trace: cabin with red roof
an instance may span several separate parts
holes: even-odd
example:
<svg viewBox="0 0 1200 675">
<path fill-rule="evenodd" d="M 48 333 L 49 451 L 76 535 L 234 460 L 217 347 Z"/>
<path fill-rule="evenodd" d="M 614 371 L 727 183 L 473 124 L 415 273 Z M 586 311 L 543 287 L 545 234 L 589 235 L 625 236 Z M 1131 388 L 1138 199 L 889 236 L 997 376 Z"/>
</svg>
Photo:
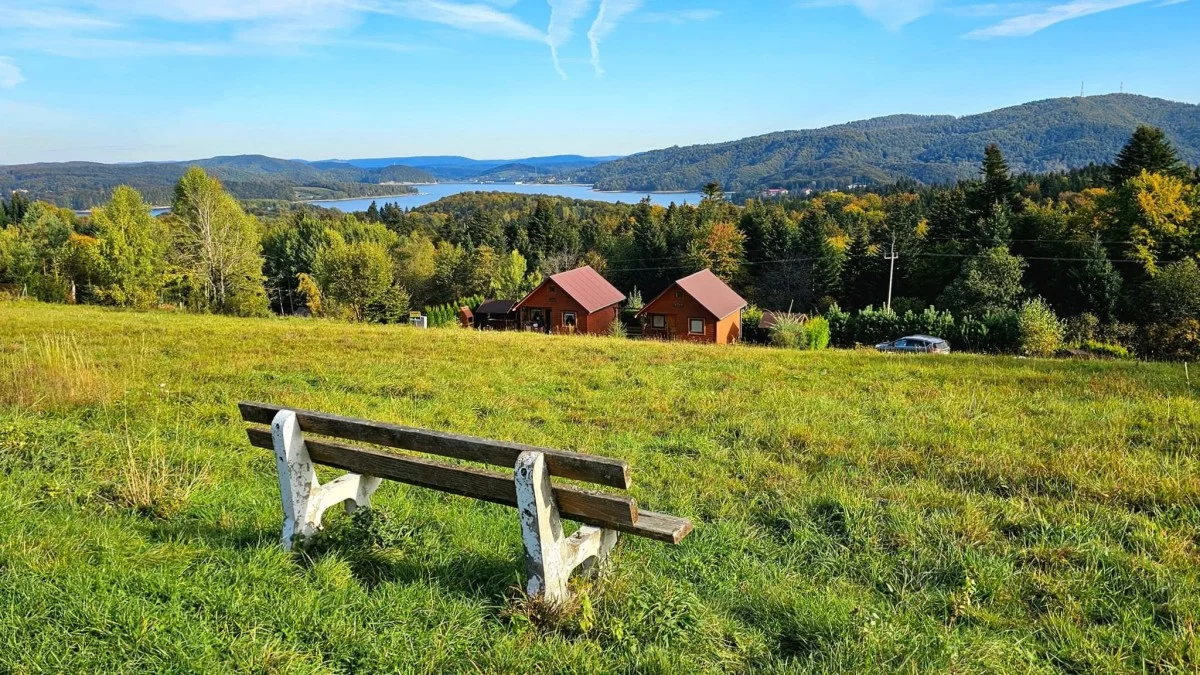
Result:
<svg viewBox="0 0 1200 675">
<path fill-rule="evenodd" d="M 737 342 L 741 336 L 741 311 L 748 303 L 709 270 L 705 269 L 675 282 L 652 300 L 636 315 L 643 320 L 643 334 L 645 338 L 674 339 L 723 344 Z"/>
<path fill-rule="evenodd" d="M 575 332 L 597 334 L 605 333 L 619 314 L 620 306 L 626 296 L 603 278 L 591 266 L 585 266 L 551 276 L 527 296 L 512 306 L 521 329 L 551 333 L 571 333 Z"/>
</svg>

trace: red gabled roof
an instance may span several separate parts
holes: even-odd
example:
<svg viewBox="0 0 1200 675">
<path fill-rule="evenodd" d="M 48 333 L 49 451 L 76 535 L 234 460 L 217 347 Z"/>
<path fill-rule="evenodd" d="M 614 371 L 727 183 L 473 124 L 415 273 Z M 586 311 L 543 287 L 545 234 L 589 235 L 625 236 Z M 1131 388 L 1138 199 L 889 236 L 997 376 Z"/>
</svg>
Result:
<svg viewBox="0 0 1200 675">
<path fill-rule="evenodd" d="M 583 307 L 587 312 L 591 313 L 621 302 L 625 300 L 625 295 L 613 286 L 590 266 L 584 266 L 575 269 L 553 275 L 543 284 L 552 282 L 560 288 Z M 517 309 L 533 294 L 530 293 L 512 308 Z"/>
<path fill-rule="evenodd" d="M 719 320 L 723 319 L 749 304 L 708 269 L 706 269 L 678 280 L 672 286 L 677 285 L 703 307 Z M 640 315 L 672 287 L 668 287 L 641 310 Z"/>
</svg>

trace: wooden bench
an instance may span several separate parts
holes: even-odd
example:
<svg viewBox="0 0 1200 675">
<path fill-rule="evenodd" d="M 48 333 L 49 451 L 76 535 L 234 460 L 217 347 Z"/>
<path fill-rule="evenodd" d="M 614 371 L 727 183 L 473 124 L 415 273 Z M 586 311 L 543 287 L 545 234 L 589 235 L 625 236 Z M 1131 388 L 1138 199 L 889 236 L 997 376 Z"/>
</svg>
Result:
<svg viewBox="0 0 1200 675">
<path fill-rule="evenodd" d="M 490 440 L 252 402 L 240 402 L 242 420 L 271 428 L 251 427 L 246 429 L 252 446 L 274 450 L 284 513 L 282 542 L 285 550 L 319 530 L 323 512 L 341 502 L 348 512 L 369 506 L 372 493 L 387 479 L 517 508 L 525 547 L 529 594 L 558 604 L 568 598 L 567 579 L 576 568 L 594 571 L 616 543 L 618 531 L 677 545 L 693 528 L 689 520 L 639 509 L 634 498 L 551 483 L 551 476 L 623 489 L 631 487 L 631 468 L 622 460 Z M 471 466 L 305 437 L 305 433 L 515 469 L 511 475 Z M 313 469 L 317 463 L 351 472 L 321 485 Z M 584 523 L 571 537 L 564 537 L 560 517 Z"/>
</svg>

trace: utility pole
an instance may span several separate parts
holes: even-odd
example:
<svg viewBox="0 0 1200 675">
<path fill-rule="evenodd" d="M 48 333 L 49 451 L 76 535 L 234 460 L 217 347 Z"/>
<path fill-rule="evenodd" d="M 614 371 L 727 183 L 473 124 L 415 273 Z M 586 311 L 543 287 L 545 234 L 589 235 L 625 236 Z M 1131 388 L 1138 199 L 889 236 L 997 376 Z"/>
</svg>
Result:
<svg viewBox="0 0 1200 675">
<path fill-rule="evenodd" d="M 890 261 L 889 283 L 888 287 L 887 304 L 887 309 L 890 313 L 891 309 L 894 276 L 895 262 L 899 257 L 895 249 L 895 245 L 896 237 L 895 232 L 893 232 L 891 252 L 885 255 L 883 259 Z"/>
</svg>

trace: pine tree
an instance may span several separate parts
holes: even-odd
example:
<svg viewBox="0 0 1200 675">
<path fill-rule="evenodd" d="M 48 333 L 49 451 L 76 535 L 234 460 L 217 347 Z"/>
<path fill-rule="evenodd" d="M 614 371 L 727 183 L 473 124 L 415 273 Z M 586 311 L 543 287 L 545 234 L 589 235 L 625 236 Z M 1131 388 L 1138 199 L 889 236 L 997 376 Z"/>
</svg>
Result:
<svg viewBox="0 0 1200 675">
<path fill-rule="evenodd" d="M 859 309 L 879 301 L 885 287 L 884 270 L 881 257 L 872 253 L 866 234 L 854 238 L 847 249 L 844 263 L 841 270 L 842 308 L 851 310 Z"/>
<path fill-rule="evenodd" d="M 1080 252 L 1082 261 L 1074 262 L 1067 272 L 1067 278 L 1069 294 L 1078 306 L 1079 311 L 1089 312 L 1106 322 L 1113 320 L 1122 287 L 1122 278 L 1109 260 L 1105 249 L 1099 237 L 1094 237 L 1090 244 Z"/>
<path fill-rule="evenodd" d="M 984 158 L 981 168 L 984 183 L 977 189 L 975 210 L 982 214 L 988 214 L 996 203 L 1013 204 L 1016 190 L 1006 162 L 998 145 L 994 143 L 987 145 L 984 154 Z"/>
<path fill-rule="evenodd" d="M 810 214 L 799 221 L 797 233 L 797 252 L 800 257 L 808 259 L 803 263 L 808 271 L 808 283 L 810 296 L 806 305 L 800 308 L 804 311 L 815 309 L 822 299 L 837 295 L 840 289 L 843 255 L 830 241 L 827 216 Z"/>
<path fill-rule="evenodd" d="M 366 211 L 365 216 L 366 220 L 370 222 L 380 222 L 380 213 L 376 201 L 373 200 Z"/>
<path fill-rule="evenodd" d="M 1186 178 L 1189 170 L 1179 159 L 1176 151 L 1166 138 L 1162 130 L 1148 126 L 1139 126 L 1117 156 L 1115 163 L 1111 170 L 1112 182 L 1118 186 L 1137 176 L 1143 171 L 1168 175 L 1179 178 Z"/>
</svg>

